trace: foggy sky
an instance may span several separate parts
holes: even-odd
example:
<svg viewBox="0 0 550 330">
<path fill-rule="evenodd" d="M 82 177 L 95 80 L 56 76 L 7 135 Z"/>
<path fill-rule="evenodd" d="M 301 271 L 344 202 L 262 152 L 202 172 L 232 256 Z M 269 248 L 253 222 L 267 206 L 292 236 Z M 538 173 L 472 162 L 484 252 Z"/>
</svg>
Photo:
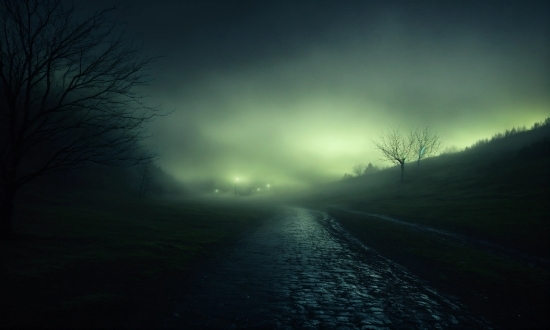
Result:
<svg viewBox="0 0 550 330">
<path fill-rule="evenodd" d="M 152 72 L 154 80 L 147 90 L 151 103 L 174 113 L 153 123 L 150 128 L 153 136 L 148 143 L 163 153 L 158 165 L 178 178 L 189 181 L 214 180 L 214 185 L 231 189 L 236 176 L 242 181 L 268 183 L 275 185 L 302 184 L 339 178 L 358 162 L 388 165 L 379 160 L 371 142 L 389 125 L 405 129 L 425 125 L 443 134 L 445 146 L 465 147 L 480 139 L 514 126 L 530 125 L 550 115 L 550 15 L 548 1 L 168 1 L 119 1 L 124 9 L 112 18 L 125 23 L 127 32 L 143 42 L 145 54 L 164 56 L 155 63 Z M 89 4 L 89 9 L 112 3 L 105 1 Z"/>
</svg>

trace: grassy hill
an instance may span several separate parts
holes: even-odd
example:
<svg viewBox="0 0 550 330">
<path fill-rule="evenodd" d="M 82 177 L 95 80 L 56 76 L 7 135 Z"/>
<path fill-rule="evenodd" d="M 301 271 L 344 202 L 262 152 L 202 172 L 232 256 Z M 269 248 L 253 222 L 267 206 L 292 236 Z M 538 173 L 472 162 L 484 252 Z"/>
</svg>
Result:
<svg viewBox="0 0 550 330">
<path fill-rule="evenodd" d="M 550 327 L 547 311 L 550 307 L 550 265 L 549 261 L 550 219 L 550 120 L 530 130 L 501 135 L 489 140 L 482 141 L 463 151 L 422 160 L 419 167 L 414 163 L 407 164 L 404 183 L 399 182 L 399 168 L 390 168 L 374 174 L 359 177 L 317 188 L 318 193 L 305 199 L 306 203 L 324 209 L 367 245 L 378 250 L 383 254 L 407 266 L 421 277 L 436 284 L 440 289 L 459 296 L 466 302 L 486 315 L 498 326 L 508 328 Z M 434 229 L 458 236 L 460 240 L 449 240 L 440 235 L 434 235 Z M 388 221 L 375 214 L 385 215 L 402 222 Z"/>
</svg>

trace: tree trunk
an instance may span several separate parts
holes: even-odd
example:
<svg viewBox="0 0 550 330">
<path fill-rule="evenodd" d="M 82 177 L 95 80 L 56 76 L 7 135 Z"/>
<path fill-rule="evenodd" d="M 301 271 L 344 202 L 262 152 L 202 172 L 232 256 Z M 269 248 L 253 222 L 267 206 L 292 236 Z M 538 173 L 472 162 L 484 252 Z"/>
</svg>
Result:
<svg viewBox="0 0 550 330">
<path fill-rule="evenodd" d="M 400 164 L 401 166 L 401 182 L 404 182 L 404 172 L 405 164 L 404 162 Z"/>
<path fill-rule="evenodd" d="M 10 239 L 12 232 L 12 221 L 14 209 L 14 204 L 16 192 L 16 188 L 9 186 L 5 188 L 4 194 L 4 198 L 0 205 L 0 239 Z"/>
</svg>

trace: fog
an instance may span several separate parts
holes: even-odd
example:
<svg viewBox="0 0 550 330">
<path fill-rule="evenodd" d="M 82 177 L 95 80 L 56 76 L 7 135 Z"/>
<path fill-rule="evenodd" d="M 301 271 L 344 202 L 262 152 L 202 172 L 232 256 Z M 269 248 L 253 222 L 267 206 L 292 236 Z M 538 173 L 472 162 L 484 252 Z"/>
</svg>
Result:
<svg viewBox="0 0 550 330">
<path fill-rule="evenodd" d="M 238 177 L 237 188 L 252 190 L 259 187 L 306 187 L 311 184 L 339 179 L 356 164 L 371 162 L 380 166 L 390 165 L 380 160 L 371 142 L 388 126 L 407 128 L 427 126 L 442 133 L 444 146 L 462 148 L 513 126 L 528 126 L 550 115 L 550 32 L 548 3 L 543 1 L 511 2 L 457 2 L 442 4 L 438 2 L 370 1 L 320 2 L 316 1 L 276 2 L 237 1 L 220 3 L 212 1 L 119 1 L 120 7 L 128 7 L 113 18 L 125 22 L 127 31 L 143 42 L 145 54 L 160 55 L 151 72 L 154 80 L 146 89 L 150 103 L 172 113 L 154 122 L 149 128 L 152 135 L 147 144 L 163 153 L 157 164 L 179 180 L 230 194 Z M 110 2 L 84 3 L 90 10 Z"/>
<path fill-rule="evenodd" d="M 0 264 L 0 295 L 6 303 L 0 306 L 0 319 L 5 328 L 180 328 L 377 327 L 548 329 L 550 254 L 550 1 L 331 0 L 5 0 L 0 3 Z"/>
</svg>

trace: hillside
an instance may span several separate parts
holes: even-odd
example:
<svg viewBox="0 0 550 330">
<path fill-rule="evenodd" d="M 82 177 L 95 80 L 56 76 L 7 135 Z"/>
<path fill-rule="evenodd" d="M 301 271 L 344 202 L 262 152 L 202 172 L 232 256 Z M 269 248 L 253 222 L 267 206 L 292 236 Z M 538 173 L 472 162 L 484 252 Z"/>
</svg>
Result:
<svg viewBox="0 0 550 330">
<path fill-rule="evenodd" d="M 548 257 L 548 223 L 550 204 L 550 124 L 519 133 L 481 144 L 458 153 L 448 154 L 423 160 L 418 167 L 415 163 L 407 164 L 404 184 L 399 182 L 399 169 L 395 167 L 319 188 L 309 202 L 334 205 L 355 210 L 390 215 L 442 229 L 451 230 L 470 235 L 475 235 L 512 245 Z"/>
<path fill-rule="evenodd" d="M 320 187 L 314 195 L 302 200 L 310 206 L 324 209 L 367 246 L 402 264 L 440 289 L 457 296 L 473 308 L 480 310 L 499 327 L 512 328 L 548 327 L 550 323 L 546 311 L 550 306 L 549 296 L 550 280 L 549 244 L 550 238 L 550 123 L 547 119 L 545 125 L 479 142 L 463 151 L 422 160 L 418 167 L 414 162 L 406 165 L 404 183 L 399 182 L 399 168 L 393 168 Z"/>
</svg>

